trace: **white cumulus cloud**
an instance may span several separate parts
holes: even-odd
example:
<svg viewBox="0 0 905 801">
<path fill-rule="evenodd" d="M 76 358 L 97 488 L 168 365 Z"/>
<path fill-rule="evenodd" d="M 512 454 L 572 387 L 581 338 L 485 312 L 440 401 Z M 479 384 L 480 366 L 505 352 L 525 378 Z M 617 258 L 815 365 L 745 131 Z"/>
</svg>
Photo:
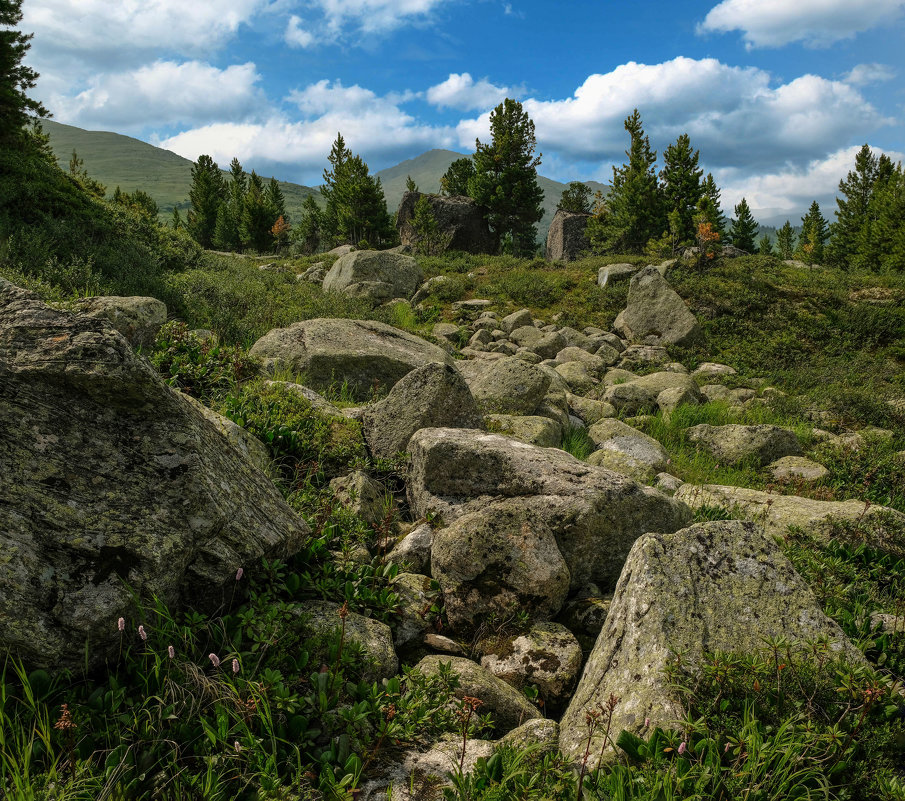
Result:
<svg viewBox="0 0 905 801">
<path fill-rule="evenodd" d="M 799 40 L 810 46 L 826 46 L 895 19 L 905 7 L 905 0 L 868 0 L 862 3 L 849 0 L 732 0 L 723 0 L 710 11 L 698 27 L 699 33 L 741 31 L 748 47 L 779 47 Z"/>
<path fill-rule="evenodd" d="M 845 83 L 855 86 L 864 86 L 888 81 L 896 77 L 896 72 L 889 66 L 877 63 L 866 63 L 857 65 L 850 70 L 844 78 Z"/>
<path fill-rule="evenodd" d="M 365 32 L 377 32 L 390 30 L 404 24 L 426 19 L 433 11 L 448 0 L 313 0 L 313 4 L 323 12 L 328 28 L 333 31 L 339 31 L 348 27 L 357 28 Z"/>
<path fill-rule="evenodd" d="M 425 94 L 429 103 L 440 108 L 452 108 L 462 110 L 476 110 L 494 107 L 504 99 L 516 95 L 520 90 L 492 84 L 485 78 L 475 81 L 468 72 L 458 74 L 452 72 L 446 80 L 429 88 Z"/>
<path fill-rule="evenodd" d="M 302 19 L 296 15 L 292 15 L 289 20 L 284 36 L 286 42 L 290 47 L 306 48 L 312 45 L 315 41 L 315 36 L 308 30 L 302 27 Z"/>
</svg>

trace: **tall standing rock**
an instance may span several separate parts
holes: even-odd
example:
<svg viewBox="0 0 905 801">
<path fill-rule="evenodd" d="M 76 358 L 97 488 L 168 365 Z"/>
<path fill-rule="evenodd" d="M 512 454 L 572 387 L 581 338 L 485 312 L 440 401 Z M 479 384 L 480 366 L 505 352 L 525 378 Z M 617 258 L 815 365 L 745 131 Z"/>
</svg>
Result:
<svg viewBox="0 0 905 801">
<path fill-rule="evenodd" d="M 422 197 L 426 197 L 433 215 L 437 222 L 439 234 L 449 238 L 446 250 L 462 251 L 475 254 L 486 253 L 495 253 L 498 248 L 498 240 L 490 230 L 485 218 L 483 209 L 477 205 L 472 198 L 461 196 L 444 196 L 407 191 L 402 198 L 397 213 L 397 227 L 402 245 L 417 246 L 419 239 L 412 225 L 416 203 Z"/>
<path fill-rule="evenodd" d="M 547 261 L 561 261 L 566 262 L 575 260 L 590 249 L 590 242 L 586 232 L 587 225 L 592 215 L 558 209 L 553 218 L 547 237 L 545 254 Z"/>
<path fill-rule="evenodd" d="M 696 318 L 687 307 L 682 299 L 670 286 L 655 266 L 647 266 L 632 277 L 630 284 L 627 306 L 617 317 L 613 327 L 633 342 L 650 345 L 688 345 L 700 338 L 701 332 Z"/>
<path fill-rule="evenodd" d="M 238 567 L 251 573 L 263 558 L 286 558 L 300 547 L 309 530 L 265 475 L 231 444 L 192 402 L 170 388 L 106 321 L 50 309 L 34 295 L 0 279 L 0 630 L 0 651 L 9 651 L 36 667 L 67 667 L 100 665 L 134 629 L 122 636 L 117 629 L 117 617 L 129 617 L 133 591 L 148 601 L 154 595 L 175 611 L 184 606 L 215 607 L 234 586 Z"/>
</svg>

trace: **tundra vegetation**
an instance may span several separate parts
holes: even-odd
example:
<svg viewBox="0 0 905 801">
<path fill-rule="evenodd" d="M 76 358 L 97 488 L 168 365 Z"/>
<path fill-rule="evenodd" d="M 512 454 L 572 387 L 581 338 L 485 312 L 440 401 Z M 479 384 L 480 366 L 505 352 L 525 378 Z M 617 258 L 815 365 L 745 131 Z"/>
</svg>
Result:
<svg viewBox="0 0 905 801">
<path fill-rule="evenodd" d="M 20 0 L 0 0 L 0 78 L 0 276 L 66 310 L 95 295 L 148 296 L 165 302 L 170 319 L 141 351 L 168 384 L 243 428 L 266 450 L 271 480 L 311 531 L 294 556 L 240 566 L 224 603 L 214 610 L 172 610 L 157 598 L 136 597 L 117 623 L 118 648 L 103 670 L 38 668 L 12 652 L 0 654 L 0 796 L 12 799 L 353 799 L 407 753 L 451 742 L 455 757 L 438 775 L 414 768 L 379 798 L 514 799 L 875 799 L 905 800 L 905 527 L 896 515 L 905 509 L 905 173 L 865 145 L 841 185 L 833 222 L 813 203 L 796 236 L 790 222 L 755 249 L 756 226 L 744 199 L 727 222 L 713 176 L 704 176 L 688 135 L 667 148 L 660 174 L 638 111 L 625 121 L 631 144 L 605 199 L 571 186 L 561 208 L 589 214 L 590 252 L 572 263 L 547 262 L 535 255 L 534 225 L 539 217 L 534 130 L 521 105 L 508 99 L 491 114 L 491 140 L 442 176 L 443 193 L 472 196 L 485 210 L 504 252 L 494 254 L 436 253 L 441 236 L 423 203 L 417 221 L 430 243 L 416 259 L 425 280 L 419 301 L 379 305 L 302 278 L 318 265 L 328 271 L 340 256 L 323 252 L 340 244 L 376 249 L 394 245 L 394 230 L 379 183 L 338 134 L 324 176 L 322 205 L 310 198 L 301 221 L 288 220 L 276 181 L 248 174 L 234 158 L 228 181 L 207 155 L 194 166 L 190 214 L 164 225 L 144 192 L 107 194 L 75 155 L 67 172 L 56 165 L 37 120 L 46 111 L 26 95 L 37 76 L 21 64 L 29 39 L 17 32 Z M 326 406 L 292 388 L 309 380 L 286 365 L 264 376 L 251 346 L 271 330 L 322 318 L 375 321 L 443 346 L 462 369 L 518 330 L 501 328 L 507 316 L 522 310 L 523 327 L 580 341 L 609 336 L 636 283 L 597 278 L 615 265 L 629 273 L 666 257 L 669 283 L 699 323 L 700 334 L 651 357 L 642 343 L 594 376 L 557 371 L 569 387 L 571 417 L 554 444 L 583 460 L 600 452 L 587 410 L 618 419 L 663 446 L 670 476 L 688 486 L 737 487 L 814 501 L 857 501 L 862 511 L 850 519 L 831 519 L 819 535 L 803 525 L 770 529 L 780 550 L 861 659 L 832 650 L 827 642 L 768 637 L 752 650 L 672 655 L 663 677 L 680 701 L 680 715 L 638 733 L 613 727 L 627 698 L 612 696 L 583 710 L 583 753 L 576 759 L 542 738 L 500 738 L 500 717 L 444 656 L 434 672 L 412 669 L 425 650 L 414 649 L 395 675 L 375 677 L 373 656 L 351 632 L 357 618 L 384 623 L 399 641 L 410 559 L 392 550 L 417 523 L 442 532 L 444 517 L 431 509 L 416 517 L 410 504 L 410 455 L 369 456 L 357 406 L 393 401 L 386 385 L 361 398 L 341 373 L 320 390 Z M 730 461 L 701 446 L 695 426 L 778 426 L 793 433 L 804 455 L 825 469 L 817 480 L 775 470 L 753 457 Z M 439 581 L 425 575 L 417 615 L 430 636 L 449 635 L 458 658 L 498 655 L 532 627 L 528 614 L 489 614 L 467 633 L 451 626 Z M 612 388 L 667 371 L 689 373 L 690 389 L 675 405 L 640 401 L 614 408 Z M 525 682 L 515 695 L 539 717 L 562 712 L 537 683 Z M 365 509 L 363 489 L 341 496 L 334 480 L 364 472 L 380 490 Z M 736 510 L 704 502 L 694 509 L 694 522 L 730 520 Z M 487 414 L 488 429 L 507 432 L 517 415 Z M 326 625 L 310 628 L 314 608 L 328 608 Z M 579 637 L 586 659 L 596 638 Z M 748 252 L 729 259 L 723 244 Z M 772 499 L 758 522 L 767 527 Z"/>
</svg>

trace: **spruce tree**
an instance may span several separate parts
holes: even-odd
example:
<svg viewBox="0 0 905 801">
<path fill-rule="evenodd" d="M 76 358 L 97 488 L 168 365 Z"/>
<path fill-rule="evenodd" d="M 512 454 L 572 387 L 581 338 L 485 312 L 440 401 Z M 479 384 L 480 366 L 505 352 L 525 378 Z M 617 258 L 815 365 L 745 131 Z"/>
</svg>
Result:
<svg viewBox="0 0 905 801">
<path fill-rule="evenodd" d="M 844 268 L 851 267 L 857 259 L 859 245 L 863 246 L 870 238 L 869 206 L 879 174 L 879 160 L 866 143 L 856 156 L 854 171 L 849 171 L 846 178 L 840 181 L 837 201 L 836 218 L 830 229 L 831 240 L 827 255 L 830 262 L 835 266 Z"/>
<path fill-rule="evenodd" d="M 569 183 L 568 187 L 563 191 L 558 206 L 558 208 L 568 212 L 590 214 L 593 206 L 592 202 L 593 194 L 590 188 L 585 183 L 574 181 Z"/>
<path fill-rule="evenodd" d="M 891 173 L 882 186 L 875 191 L 871 201 L 872 207 L 871 212 L 875 219 L 874 226 L 874 236 L 878 257 L 878 269 L 885 271 L 905 272 L 905 173 L 900 163 L 893 168 Z"/>
<path fill-rule="evenodd" d="M 267 201 L 271 208 L 273 217 L 275 223 L 278 218 L 282 217 L 286 223 L 290 222 L 289 218 L 286 212 L 284 195 L 275 178 L 271 177 L 266 192 Z"/>
<path fill-rule="evenodd" d="M 440 180 L 440 193 L 449 196 L 469 196 L 469 183 L 475 175 L 474 161 L 469 156 L 452 162 Z"/>
<path fill-rule="evenodd" d="M 715 232 L 725 239 L 727 228 L 727 221 L 721 207 L 721 193 L 711 173 L 709 172 L 701 184 L 703 205 L 699 201 L 698 208 L 705 213 Z"/>
<path fill-rule="evenodd" d="M 735 219 L 732 220 L 729 238 L 732 245 L 748 253 L 755 253 L 755 237 L 758 229 L 758 225 L 752 214 L 745 198 L 742 198 L 739 204 L 734 207 Z"/>
<path fill-rule="evenodd" d="M 668 227 L 667 216 L 664 209 L 655 170 L 656 152 L 651 150 L 649 139 L 644 133 L 640 114 L 636 108 L 623 124 L 630 137 L 630 148 L 626 153 L 629 161 L 621 167 L 613 167 L 612 189 L 607 199 L 605 208 L 589 226 L 589 235 L 593 248 L 612 252 L 641 253 L 650 239 L 659 237 Z"/>
<path fill-rule="evenodd" d="M 792 259 L 795 247 L 796 236 L 790 221 L 787 220 L 781 228 L 777 230 L 776 246 L 780 258 L 784 260 L 788 260 Z"/>
<path fill-rule="evenodd" d="M 31 34 L 26 35 L 15 29 L 22 18 L 21 5 L 23 0 L 0 0 L 0 146 L 9 147 L 22 144 L 28 137 L 27 126 L 31 117 L 48 117 L 50 112 L 39 102 L 27 96 L 27 91 L 35 86 L 39 74 L 21 63 L 30 46 Z"/>
<path fill-rule="evenodd" d="M 678 215 L 679 225 L 677 231 L 670 231 L 673 237 L 677 236 L 679 244 L 690 243 L 695 239 L 695 229 L 694 218 L 697 212 L 698 203 L 703 195 L 702 182 L 703 170 L 698 168 L 700 153 L 696 150 L 692 150 L 688 134 L 681 134 L 675 143 L 666 148 L 663 155 L 664 167 L 660 175 L 665 206 L 668 214 L 674 212 Z"/>
<path fill-rule="evenodd" d="M 406 192 L 418 192 L 419 190 L 416 182 L 412 179 L 411 175 L 407 175 L 406 180 Z"/>
<path fill-rule="evenodd" d="M 234 157 L 230 164 L 230 178 L 226 188 L 226 201 L 220 205 L 214 235 L 214 243 L 217 248 L 228 251 L 241 251 L 241 238 L 240 229 L 244 199 L 247 188 L 247 176 L 238 159 Z"/>
<path fill-rule="evenodd" d="M 808 212 L 802 219 L 802 229 L 798 245 L 795 252 L 795 257 L 809 264 L 818 263 L 824 260 L 824 248 L 828 235 L 828 222 L 822 215 L 819 205 L 815 199 L 811 205 Z"/>
<path fill-rule="evenodd" d="M 536 224 L 543 217 L 543 192 L 538 183 L 536 168 L 541 162 L 540 155 L 535 156 L 536 140 L 534 123 L 518 101 L 507 98 L 490 113 L 491 142 L 485 145 L 476 139 L 476 151 L 473 157 L 475 174 L 469 181 L 469 195 L 486 210 L 486 218 L 491 229 L 515 255 L 529 255 L 536 250 Z"/>
<path fill-rule="evenodd" d="M 764 233 L 758 241 L 757 246 L 757 253 L 761 255 L 770 256 L 775 255 L 773 243 L 768 233 Z"/>
<path fill-rule="evenodd" d="M 270 248 L 272 241 L 271 229 L 273 224 L 272 210 L 268 202 L 263 181 L 253 170 L 248 183 L 248 188 L 243 201 L 240 232 L 243 245 L 261 253 L 267 252 Z"/>
<path fill-rule="evenodd" d="M 302 216 L 294 231 L 294 240 L 300 243 L 305 254 L 312 254 L 317 252 L 321 249 L 324 236 L 323 225 L 323 213 L 312 194 L 305 198 L 302 208 Z"/>
<path fill-rule="evenodd" d="M 222 176 L 218 166 L 209 155 L 201 155 L 191 170 L 192 181 L 189 196 L 191 207 L 187 219 L 187 227 L 190 234 L 204 249 L 212 247 L 219 209 L 223 202 L 224 189 Z"/>
</svg>

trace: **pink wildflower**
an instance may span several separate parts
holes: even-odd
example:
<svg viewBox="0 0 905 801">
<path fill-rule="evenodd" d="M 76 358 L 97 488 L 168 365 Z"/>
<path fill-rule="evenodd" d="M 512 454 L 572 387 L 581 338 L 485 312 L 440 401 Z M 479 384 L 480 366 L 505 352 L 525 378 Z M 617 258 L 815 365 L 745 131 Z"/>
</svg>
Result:
<svg viewBox="0 0 905 801">
<path fill-rule="evenodd" d="M 209 658 L 214 668 L 220 667 L 220 660 L 218 656 L 214 653 L 210 653 Z"/>
<path fill-rule="evenodd" d="M 169 646 L 168 647 L 168 656 L 171 660 L 175 658 L 175 648 L 171 645 Z"/>
<path fill-rule="evenodd" d="M 241 580 L 244 574 L 244 569 L 241 567 L 239 567 L 236 573 L 236 581 L 237 581 Z"/>
<path fill-rule="evenodd" d="M 123 632 L 125 628 L 125 621 L 123 617 L 118 618 L 117 626 L 119 631 Z"/>
<path fill-rule="evenodd" d="M 686 743 L 684 740 L 680 745 L 678 749 L 678 754 L 682 754 L 685 753 L 686 749 Z"/>
<path fill-rule="evenodd" d="M 234 674 L 238 674 L 240 670 L 240 666 L 238 660 L 234 658 L 232 661 L 232 670 Z"/>
<path fill-rule="evenodd" d="M 148 636 L 143 626 L 144 625 L 139 625 L 138 628 L 138 633 L 140 637 L 143 641 L 146 641 Z"/>
</svg>

